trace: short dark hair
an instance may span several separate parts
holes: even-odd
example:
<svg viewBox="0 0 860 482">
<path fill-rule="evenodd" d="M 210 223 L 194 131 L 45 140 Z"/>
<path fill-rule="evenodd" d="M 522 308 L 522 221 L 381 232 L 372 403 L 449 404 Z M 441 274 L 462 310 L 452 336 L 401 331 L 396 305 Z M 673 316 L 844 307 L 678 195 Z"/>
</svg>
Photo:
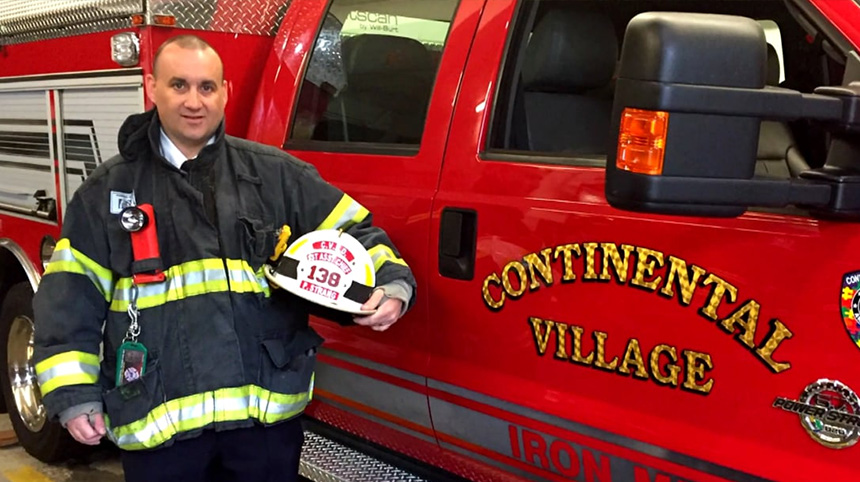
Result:
<svg viewBox="0 0 860 482">
<path fill-rule="evenodd" d="M 184 34 L 172 37 L 162 43 L 157 50 L 153 59 L 153 67 L 152 71 L 154 76 L 156 75 L 157 63 L 162 51 L 168 46 L 174 44 L 181 48 L 193 50 L 205 50 L 209 49 L 216 53 L 220 61 L 221 59 L 217 52 L 210 44 L 203 39 L 193 34 Z M 222 62 L 222 77 L 223 75 L 223 60 Z"/>
</svg>

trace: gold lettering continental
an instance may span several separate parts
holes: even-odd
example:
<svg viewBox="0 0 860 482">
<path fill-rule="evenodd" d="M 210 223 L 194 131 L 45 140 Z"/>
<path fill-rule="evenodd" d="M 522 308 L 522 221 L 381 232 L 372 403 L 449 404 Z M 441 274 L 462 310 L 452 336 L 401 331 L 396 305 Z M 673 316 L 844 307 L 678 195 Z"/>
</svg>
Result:
<svg viewBox="0 0 860 482">
<path fill-rule="evenodd" d="M 530 282 L 529 288 L 534 291 L 540 287 L 540 283 L 537 278 L 536 273 L 543 279 L 544 283 L 548 286 L 553 285 L 553 277 L 552 270 L 550 266 L 550 255 L 553 248 L 547 248 L 537 253 L 529 253 L 523 259 L 527 263 Z"/>
<path fill-rule="evenodd" d="M 773 360 L 772 355 L 782 343 L 784 341 L 792 337 L 793 333 L 778 319 L 772 319 L 770 322 L 770 331 L 754 353 L 775 373 L 779 373 L 790 368 L 791 364 L 787 362 L 777 362 Z"/>
<path fill-rule="evenodd" d="M 686 262 L 682 259 L 670 255 L 668 258 L 669 262 L 668 271 L 664 285 L 660 292 L 670 298 L 674 297 L 673 287 L 673 283 L 676 282 L 679 290 L 679 300 L 682 305 L 687 306 L 690 304 L 696 287 L 701 276 L 705 274 L 705 270 L 695 265 L 691 265 L 692 276 L 688 271 Z"/>
<path fill-rule="evenodd" d="M 562 281 L 567 282 L 574 281 L 576 278 L 573 268 L 572 258 L 574 254 L 577 258 L 581 256 L 581 250 L 579 244 L 564 244 L 556 247 L 553 254 L 553 259 L 558 259 L 559 255 L 562 254 L 563 272 Z"/>
<path fill-rule="evenodd" d="M 501 281 L 498 275 L 493 273 L 485 277 L 482 288 L 482 294 L 484 302 L 490 309 L 497 310 L 503 307 L 505 300 L 505 293 L 501 286 Z M 499 287 L 499 295 L 498 299 L 493 297 L 490 291 L 490 285 L 493 284 Z"/>
<path fill-rule="evenodd" d="M 508 296 L 515 299 L 523 295 L 527 286 L 527 273 L 520 261 L 511 261 L 503 269 L 501 278 L 503 287 Z M 511 270 L 515 273 L 517 279 L 518 287 L 514 288 L 510 278 Z"/>
<path fill-rule="evenodd" d="M 754 340 L 760 306 L 755 300 L 751 300 L 746 303 L 734 311 L 719 323 L 720 327 L 725 331 L 730 334 L 734 333 L 736 329 L 740 330 L 737 339 L 747 347 L 751 349 L 756 347 Z"/>
<path fill-rule="evenodd" d="M 770 320 L 770 332 L 763 337 L 758 332 L 758 321 L 763 309 L 756 300 L 748 300 L 727 314 L 723 305 L 733 305 L 738 299 L 738 288 L 728 281 L 685 259 L 641 246 L 608 242 L 586 242 L 561 244 L 525 254 L 520 258 L 506 263 L 501 270 L 487 275 L 483 281 L 481 289 L 482 301 L 490 310 L 499 311 L 509 304 L 542 287 L 551 288 L 558 279 L 564 284 L 575 281 L 579 272 L 582 280 L 593 281 L 616 280 L 618 284 L 644 289 L 669 299 L 676 298 L 681 306 L 697 305 L 699 316 L 715 322 L 722 332 L 734 334 L 739 343 L 770 370 L 777 374 L 792 367 L 788 360 L 774 360 L 774 352 L 794 335 L 787 325 L 776 319 Z M 606 338 L 590 332 L 596 343 L 592 350 L 583 353 L 583 331 L 578 332 L 573 325 L 568 325 L 573 345 L 567 343 L 567 329 L 563 338 L 559 338 L 561 328 L 553 324 L 550 330 L 555 330 L 557 343 L 555 356 L 559 357 L 570 350 L 569 361 L 609 370 L 618 368 L 619 357 L 606 361 Z M 659 351 L 655 361 L 645 358 L 645 352 L 640 349 L 646 368 L 651 369 L 656 362 L 663 371 L 655 380 L 677 380 L 673 366 L 679 365 L 679 352 Z M 631 359 L 626 362 L 622 357 L 621 366 L 632 373 L 639 373 L 635 351 L 630 351 Z M 546 322 L 536 325 L 546 329 Z M 538 345 L 540 335 L 535 331 Z M 697 295 L 697 290 L 707 293 Z"/>
<path fill-rule="evenodd" d="M 622 244 L 621 249 L 623 253 L 623 258 L 619 251 L 617 245 L 613 243 L 601 243 L 601 247 L 603 254 L 602 271 L 600 275 L 600 280 L 611 280 L 610 270 L 610 266 L 614 268 L 615 276 L 619 283 L 625 283 L 628 275 L 630 254 L 637 248 L 630 245 Z"/>
<path fill-rule="evenodd" d="M 728 294 L 729 303 L 734 303 L 737 297 L 737 288 L 714 274 L 709 274 L 707 278 L 703 281 L 703 286 L 714 285 L 707 302 L 699 312 L 712 320 L 718 320 L 717 309 L 723 301 L 726 294 Z"/>
<path fill-rule="evenodd" d="M 653 276 L 656 264 L 658 268 L 663 267 L 664 263 L 663 253 L 646 248 L 641 247 L 637 247 L 637 260 L 634 277 L 631 280 L 631 284 L 642 287 L 651 291 L 655 291 L 663 276 L 657 276 L 651 280 L 647 280 L 644 278 Z"/>
<path fill-rule="evenodd" d="M 596 280 L 598 277 L 595 266 L 596 262 L 596 251 L 598 247 L 598 243 L 583 243 L 583 248 L 584 246 L 586 251 L 585 264 L 585 271 L 583 275 L 583 280 Z"/>
</svg>

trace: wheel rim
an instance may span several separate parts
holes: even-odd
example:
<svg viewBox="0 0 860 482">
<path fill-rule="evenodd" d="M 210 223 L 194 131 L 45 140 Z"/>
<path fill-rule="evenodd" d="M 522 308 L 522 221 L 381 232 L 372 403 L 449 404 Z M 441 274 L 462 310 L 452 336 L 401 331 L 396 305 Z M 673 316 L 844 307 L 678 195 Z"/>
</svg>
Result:
<svg viewBox="0 0 860 482">
<path fill-rule="evenodd" d="M 7 358 L 9 379 L 13 396 L 19 416 L 29 430 L 35 432 L 40 431 L 46 422 L 46 414 L 32 361 L 34 346 L 34 326 L 32 321 L 29 317 L 21 315 L 14 319 L 10 331 L 7 346 Z"/>
</svg>

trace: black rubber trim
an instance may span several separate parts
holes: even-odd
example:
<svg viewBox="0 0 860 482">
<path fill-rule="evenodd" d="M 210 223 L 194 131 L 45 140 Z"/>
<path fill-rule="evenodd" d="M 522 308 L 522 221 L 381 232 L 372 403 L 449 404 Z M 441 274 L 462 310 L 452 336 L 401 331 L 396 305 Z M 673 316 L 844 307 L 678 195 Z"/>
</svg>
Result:
<svg viewBox="0 0 860 482">
<path fill-rule="evenodd" d="M 297 277 L 298 260 L 295 259 L 288 256 L 284 256 L 279 263 L 275 271 L 276 273 L 289 278 L 296 279 Z"/>
<path fill-rule="evenodd" d="M 393 466 L 426 480 L 437 482 L 468 482 L 468 480 L 457 475 L 415 459 L 395 453 L 391 450 L 380 445 L 361 439 L 354 435 L 304 415 L 301 420 L 304 429 L 310 431 Z"/>
<path fill-rule="evenodd" d="M 344 153 L 359 154 L 374 154 L 407 157 L 415 157 L 419 152 L 420 148 L 420 144 L 402 144 L 359 142 L 329 141 L 320 140 L 290 140 L 281 147 L 288 150 Z"/>
<path fill-rule="evenodd" d="M 350 286 L 344 294 L 344 297 L 357 303 L 364 303 L 369 299 L 373 291 L 373 287 L 353 281 Z"/>
</svg>

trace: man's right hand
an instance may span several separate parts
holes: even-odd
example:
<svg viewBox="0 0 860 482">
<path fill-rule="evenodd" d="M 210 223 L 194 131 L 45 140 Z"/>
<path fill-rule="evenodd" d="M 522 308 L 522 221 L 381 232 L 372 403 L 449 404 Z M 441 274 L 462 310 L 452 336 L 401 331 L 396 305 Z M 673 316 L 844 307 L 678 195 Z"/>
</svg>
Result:
<svg viewBox="0 0 860 482">
<path fill-rule="evenodd" d="M 105 435 L 106 430 L 102 413 L 97 413 L 92 415 L 83 414 L 69 420 L 66 425 L 69 432 L 75 440 L 83 444 L 90 445 L 98 445 L 101 438 Z M 92 417 L 92 424 L 89 418 Z"/>
</svg>

